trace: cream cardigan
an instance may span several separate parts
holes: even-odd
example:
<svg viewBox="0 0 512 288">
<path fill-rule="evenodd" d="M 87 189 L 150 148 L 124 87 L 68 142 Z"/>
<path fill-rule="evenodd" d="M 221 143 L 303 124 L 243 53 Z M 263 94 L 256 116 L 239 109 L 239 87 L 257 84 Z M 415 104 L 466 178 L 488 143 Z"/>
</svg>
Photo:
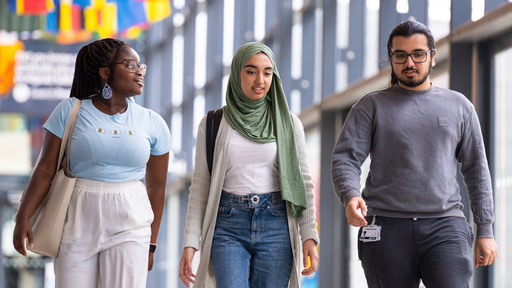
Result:
<svg viewBox="0 0 512 288">
<path fill-rule="evenodd" d="M 195 164 L 190 190 L 183 247 L 192 247 L 200 251 L 200 262 L 197 272 L 194 287 L 200 288 L 205 287 L 209 288 L 216 286 L 211 260 L 211 248 L 220 197 L 222 190 L 226 170 L 229 145 L 233 129 L 223 117 L 220 124 L 215 147 L 211 178 L 208 170 L 206 158 L 205 136 L 206 130 L 206 117 L 204 117 L 199 125 L 197 137 Z M 295 130 L 295 134 L 299 156 L 300 167 L 304 179 L 306 190 L 307 209 L 303 211 L 303 216 L 297 219 L 288 212 L 288 224 L 294 260 L 289 284 L 291 288 L 299 287 L 302 263 L 302 244 L 305 240 L 313 239 L 318 246 L 319 240 L 315 219 L 314 188 L 308 166 L 306 151 L 306 146 L 303 126 L 298 117 L 292 114 Z"/>
</svg>

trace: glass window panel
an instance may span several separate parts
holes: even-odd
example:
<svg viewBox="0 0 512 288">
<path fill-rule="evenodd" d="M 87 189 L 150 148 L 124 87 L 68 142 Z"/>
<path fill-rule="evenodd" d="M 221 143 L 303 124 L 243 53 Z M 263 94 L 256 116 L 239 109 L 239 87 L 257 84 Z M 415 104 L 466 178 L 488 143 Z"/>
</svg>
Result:
<svg viewBox="0 0 512 288">
<path fill-rule="evenodd" d="M 292 27 L 292 45 L 291 49 L 292 55 L 291 71 L 291 75 L 292 79 L 300 79 L 302 76 L 302 55 L 303 27 L 302 23 L 295 23 Z"/>
<path fill-rule="evenodd" d="M 365 56 L 364 67 L 364 77 L 368 78 L 378 73 L 379 71 L 379 33 L 379 4 L 380 4 L 378 0 L 367 0 L 366 7 L 366 13 L 364 33 L 365 33 L 364 58 Z"/>
<path fill-rule="evenodd" d="M 291 91 L 290 99 L 291 101 L 290 105 L 292 113 L 299 115 L 301 111 L 301 100 L 302 94 L 300 90 L 295 89 Z"/>
<path fill-rule="evenodd" d="M 450 23 L 451 15 L 450 11 L 451 7 L 451 1 L 439 0 L 428 0 L 428 25 L 435 39 L 440 39 L 449 34 L 450 30 Z"/>
<path fill-rule="evenodd" d="M 435 86 L 448 89 L 449 87 L 449 79 L 450 75 L 449 75 L 448 71 L 446 71 L 439 74 L 435 74 L 431 76 L 431 81 Z"/>
<path fill-rule="evenodd" d="M 308 157 L 308 162 L 310 174 L 314 185 L 315 201 L 316 214 L 317 230 L 319 230 L 320 197 L 320 176 L 321 152 L 320 148 L 321 144 L 321 132 L 319 127 L 315 127 L 305 131 L 306 149 L 307 149 L 306 153 Z M 319 275 L 318 270 L 313 275 L 302 277 L 301 286 L 299 287 L 308 288 L 317 288 L 319 280 Z M 321 244 L 317 249 L 317 253 L 320 248 Z"/>
<path fill-rule="evenodd" d="M 224 0 L 224 14 L 223 37 L 224 35 L 223 42 L 223 62 L 224 66 L 230 66 L 231 64 L 232 58 L 234 54 L 233 48 L 234 38 L 234 11 L 235 7 L 234 0 Z"/>
<path fill-rule="evenodd" d="M 472 13 L 471 17 L 472 21 L 476 21 L 484 16 L 485 12 L 485 0 L 472 0 Z"/>
<path fill-rule="evenodd" d="M 195 88 L 198 89 L 202 88 L 205 84 L 206 80 L 206 70 L 207 38 L 207 13 L 203 11 L 198 13 L 196 17 L 195 50 L 195 66 L 194 73 L 195 71 L 194 79 L 195 83 Z"/>
<path fill-rule="evenodd" d="M 204 95 L 197 95 L 194 100 L 193 119 L 193 127 L 194 131 L 193 133 L 193 137 L 196 138 L 198 127 L 203 117 L 205 116 L 206 112 L 206 103 Z"/>
<path fill-rule="evenodd" d="M 255 41 L 261 41 L 265 36 L 265 25 L 266 17 L 265 13 L 261 13 L 261 11 L 265 11 L 266 7 L 266 0 L 257 0 L 259 1 L 254 1 L 255 7 L 255 14 L 254 21 L 255 19 L 254 28 L 254 37 Z"/>
<path fill-rule="evenodd" d="M 336 34 L 336 47 L 340 49 L 347 48 L 349 40 L 349 24 L 350 0 L 337 0 L 337 16 L 336 20 L 337 25 Z"/>
<path fill-rule="evenodd" d="M 180 106 L 183 100 L 183 77 L 184 61 L 183 63 L 184 55 L 184 40 L 183 35 L 179 34 L 174 37 L 173 45 L 172 68 L 172 74 L 173 76 L 171 80 L 172 82 L 172 104 L 175 106 Z"/>
<path fill-rule="evenodd" d="M 172 134 L 171 144 L 173 152 L 178 153 L 180 153 L 182 149 L 182 129 L 183 125 L 182 124 L 183 122 L 182 115 L 181 111 L 177 111 L 172 114 L 171 125 L 171 136 Z"/>
<path fill-rule="evenodd" d="M 507 220 L 512 216 L 512 210 L 509 208 L 512 202 L 512 131 L 509 126 L 512 121 L 512 99 L 510 96 L 512 93 L 512 75 L 509 70 L 512 64 L 512 47 L 506 50 L 496 54 L 494 59 L 495 65 L 495 74 L 494 85 L 495 89 L 494 102 L 494 120 L 495 126 L 494 135 L 495 151 L 493 160 L 494 166 L 495 224 L 495 236 L 499 249 L 499 256 L 494 266 L 495 288 L 501 288 L 510 287 L 510 276 L 506 274 L 512 269 L 512 246 L 508 244 L 512 243 L 512 222 Z"/>
</svg>

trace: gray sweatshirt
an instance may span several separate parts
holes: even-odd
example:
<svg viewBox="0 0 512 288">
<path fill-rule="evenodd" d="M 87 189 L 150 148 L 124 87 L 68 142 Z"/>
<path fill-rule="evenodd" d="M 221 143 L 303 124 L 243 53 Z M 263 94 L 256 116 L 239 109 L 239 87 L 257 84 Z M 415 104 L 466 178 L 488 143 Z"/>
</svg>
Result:
<svg viewBox="0 0 512 288">
<path fill-rule="evenodd" d="M 492 186 L 479 121 L 472 103 L 461 94 L 457 92 L 432 86 L 428 90 L 418 91 L 407 90 L 396 85 L 387 89 L 370 93 L 361 98 L 352 108 L 344 124 L 332 154 L 332 178 L 336 194 L 344 205 L 354 196 L 361 196 L 360 185 L 361 166 L 369 154 L 371 158 L 370 169 L 362 195 L 368 207 L 368 215 L 402 218 L 433 218 L 450 216 L 463 217 L 460 189 L 456 177 L 457 163 L 461 163 L 461 170 L 468 193 L 478 237 L 493 237 L 492 225 L 494 216 L 493 211 Z"/>
</svg>

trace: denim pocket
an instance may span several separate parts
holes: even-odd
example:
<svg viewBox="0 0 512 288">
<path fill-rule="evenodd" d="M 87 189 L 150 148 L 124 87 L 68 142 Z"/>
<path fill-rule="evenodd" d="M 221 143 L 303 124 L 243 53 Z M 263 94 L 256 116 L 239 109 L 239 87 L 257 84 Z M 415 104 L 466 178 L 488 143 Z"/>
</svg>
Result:
<svg viewBox="0 0 512 288">
<path fill-rule="evenodd" d="M 282 204 L 278 205 L 272 205 L 268 206 L 268 209 L 272 215 L 277 216 L 285 216 L 287 215 L 286 206 L 285 204 Z"/>
<path fill-rule="evenodd" d="M 232 214 L 234 210 L 234 208 L 232 207 L 219 207 L 217 216 L 220 217 L 230 217 Z"/>
</svg>

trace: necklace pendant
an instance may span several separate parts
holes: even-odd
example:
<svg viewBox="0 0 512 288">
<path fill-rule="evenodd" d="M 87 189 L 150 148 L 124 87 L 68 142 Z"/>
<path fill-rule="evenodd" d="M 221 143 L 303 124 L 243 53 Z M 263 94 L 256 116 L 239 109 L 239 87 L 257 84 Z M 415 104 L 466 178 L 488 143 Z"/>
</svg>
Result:
<svg viewBox="0 0 512 288">
<path fill-rule="evenodd" d="M 108 110 L 114 113 L 114 115 L 116 114 L 120 114 L 126 111 L 128 107 L 128 103 L 120 112 L 117 112 L 110 108 L 101 101 L 98 99 L 96 99 L 100 104 L 101 105 L 107 109 Z"/>
</svg>

